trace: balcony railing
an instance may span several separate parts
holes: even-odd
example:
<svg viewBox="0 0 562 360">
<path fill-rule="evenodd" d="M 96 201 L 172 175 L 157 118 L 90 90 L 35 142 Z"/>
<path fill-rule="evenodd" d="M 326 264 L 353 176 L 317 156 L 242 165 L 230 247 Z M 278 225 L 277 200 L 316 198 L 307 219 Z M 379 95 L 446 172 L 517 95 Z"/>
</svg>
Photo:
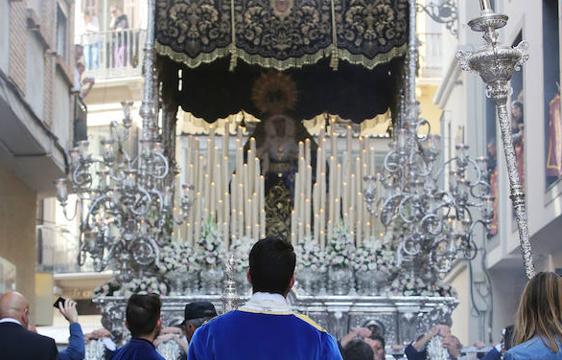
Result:
<svg viewBox="0 0 562 360">
<path fill-rule="evenodd" d="M 418 37 L 420 44 L 420 77 L 423 79 L 439 79 L 442 75 L 443 60 L 442 35 L 441 33 L 419 33 Z"/>
<path fill-rule="evenodd" d="M 84 48 L 84 60 L 86 68 L 86 75 L 95 78 L 97 82 L 105 80 L 119 79 L 135 77 L 140 77 L 142 70 L 142 60 L 144 52 L 144 44 L 146 36 L 146 30 L 137 30 L 126 30 L 105 32 L 86 34 L 81 37 L 81 42 Z"/>
</svg>

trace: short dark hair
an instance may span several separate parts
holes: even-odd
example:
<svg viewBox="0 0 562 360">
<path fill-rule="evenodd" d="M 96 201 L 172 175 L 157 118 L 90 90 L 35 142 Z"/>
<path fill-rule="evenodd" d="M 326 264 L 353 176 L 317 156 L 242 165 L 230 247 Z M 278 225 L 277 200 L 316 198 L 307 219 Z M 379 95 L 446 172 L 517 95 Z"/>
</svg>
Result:
<svg viewBox="0 0 562 360">
<path fill-rule="evenodd" d="M 133 294 L 128 301 L 126 311 L 126 316 L 127 326 L 132 336 L 135 337 L 150 335 L 154 330 L 160 317 L 161 301 L 159 295 L 155 294 Z"/>
<path fill-rule="evenodd" d="M 255 243 L 250 252 L 249 259 L 249 270 L 252 282 L 253 292 L 263 292 L 276 293 L 285 295 L 289 288 L 289 282 L 294 273 L 296 261 L 296 256 L 292 245 L 286 241 L 275 238 L 265 238 Z"/>
<path fill-rule="evenodd" d="M 369 360 L 374 359 L 374 352 L 369 344 L 360 339 L 354 339 L 349 342 L 343 349 L 343 360 Z"/>
</svg>

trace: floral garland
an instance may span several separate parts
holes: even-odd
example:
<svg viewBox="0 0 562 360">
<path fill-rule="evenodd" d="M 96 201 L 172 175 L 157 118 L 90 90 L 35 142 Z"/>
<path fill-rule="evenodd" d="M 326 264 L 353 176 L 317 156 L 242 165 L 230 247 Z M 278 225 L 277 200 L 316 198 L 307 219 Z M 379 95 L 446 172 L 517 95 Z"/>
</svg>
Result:
<svg viewBox="0 0 562 360">
<path fill-rule="evenodd" d="M 94 293 L 95 297 L 114 296 L 122 296 L 127 297 L 137 293 L 154 293 L 162 295 L 166 295 L 168 292 L 168 288 L 166 284 L 160 280 L 160 278 L 156 276 L 142 276 L 140 277 L 136 277 L 129 281 L 122 284 L 118 283 L 116 279 L 112 279 L 108 282 L 101 285 L 94 289 Z"/>
<path fill-rule="evenodd" d="M 170 242 L 160 249 L 159 261 L 156 266 L 161 274 L 179 271 L 192 271 L 197 270 L 197 257 L 195 251 L 188 243 L 182 242 Z"/>
<path fill-rule="evenodd" d="M 339 226 L 334 229 L 333 235 L 330 239 L 326 253 L 326 262 L 329 266 L 336 267 L 348 267 L 352 265 L 355 248 L 350 234 L 347 228 L 343 226 Z"/>
<path fill-rule="evenodd" d="M 140 277 L 135 277 L 130 282 L 124 283 L 120 291 L 122 296 L 128 297 L 134 294 L 148 294 L 153 293 L 162 295 L 166 295 L 168 293 L 168 289 L 167 285 L 163 282 L 156 276 L 142 276 Z"/>
<path fill-rule="evenodd" d="M 297 266 L 303 268 L 311 270 L 315 272 L 326 272 L 326 257 L 325 253 L 315 241 L 314 242 L 312 238 L 306 237 L 303 242 L 298 243 L 297 248 L 297 258 L 298 256 Z"/>
<path fill-rule="evenodd" d="M 202 268 L 204 268 L 220 266 L 224 258 L 223 253 L 223 242 L 217 227 L 215 223 L 208 219 L 202 226 L 201 236 L 197 243 L 199 247 L 197 257 L 197 264 Z"/>
<path fill-rule="evenodd" d="M 353 258 L 352 265 L 355 271 L 372 271 L 376 270 L 387 274 L 391 274 L 395 272 L 397 268 L 396 253 L 389 244 L 383 244 L 373 239 L 369 239 L 360 246 L 356 248 Z"/>
<path fill-rule="evenodd" d="M 244 237 L 231 243 L 230 252 L 234 255 L 233 273 L 243 273 L 245 274 L 248 269 L 248 257 L 251 249 L 253 245 L 253 240 L 248 237 Z"/>
<path fill-rule="evenodd" d="M 425 281 L 418 276 L 409 272 L 406 272 L 395 278 L 391 285 L 391 290 L 393 293 L 405 296 L 433 296 L 452 297 L 456 297 L 456 291 L 450 286 L 441 282 L 436 283 Z"/>
</svg>

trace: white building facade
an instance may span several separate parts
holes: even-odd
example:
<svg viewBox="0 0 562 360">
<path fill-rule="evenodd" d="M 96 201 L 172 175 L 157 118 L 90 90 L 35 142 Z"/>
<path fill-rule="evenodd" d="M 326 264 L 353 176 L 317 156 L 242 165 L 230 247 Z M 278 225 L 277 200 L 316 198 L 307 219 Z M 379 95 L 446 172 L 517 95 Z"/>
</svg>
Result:
<svg viewBox="0 0 562 360">
<path fill-rule="evenodd" d="M 444 63 L 443 80 L 433 101 L 442 109 L 442 131 L 446 149 L 454 149 L 455 139 L 465 138 L 475 156 L 488 156 L 492 190 L 496 197 L 496 216 L 490 232 L 484 236 L 478 234 L 483 262 L 479 256 L 471 265 L 461 261 L 446 279 L 458 290 L 460 303 L 454 315 L 453 332 L 468 346 L 477 340 L 499 340 L 502 328 L 513 323 L 520 295 L 525 283 L 524 269 L 519 250 L 519 238 L 511 207 L 504 155 L 493 103 L 485 97 L 485 86 L 476 74 L 462 72 L 454 55 L 459 50 L 479 46 L 483 43 L 480 34 L 473 33 L 465 23 L 479 15 L 479 1 L 458 1 L 460 26 L 458 39 L 450 36 L 443 41 L 448 55 L 443 57 Z M 562 266 L 562 176 L 560 160 L 562 156 L 562 134 L 560 118 L 560 0 L 529 1 L 521 0 L 496 0 L 494 6 L 496 12 L 509 15 L 509 24 L 501 31 L 501 42 L 516 45 L 522 40 L 528 41 L 530 58 L 521 71 L 514 74 L 511 85 L 513 90 L 510 101 L 512 116 L 512 129 L 520 174 L 524 180 L 529 218 L 529 229 L 537 271 L 558 271 Z M 487 275 L 491 282 L 491 288 L 486 285 Z"/>
</svg>

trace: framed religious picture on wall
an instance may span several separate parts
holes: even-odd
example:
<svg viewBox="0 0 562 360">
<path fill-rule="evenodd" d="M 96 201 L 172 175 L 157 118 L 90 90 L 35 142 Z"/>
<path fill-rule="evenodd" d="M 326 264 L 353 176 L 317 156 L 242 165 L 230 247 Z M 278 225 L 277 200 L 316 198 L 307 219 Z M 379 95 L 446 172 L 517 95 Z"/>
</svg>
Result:
<svg viewBox="0 0 562 360">
<path fill-rule="evenodd" d="M 560 94 L 560 42 L 559 27 L 560 23 L 559 18 L 559 1 L 542 0 L 543 20 L 543 43 L 549 46 L 543 46 L 544 76 L 544 105 L 545 127 L 545 185 L 547 190 L 553 186 L 562 176 L 562 124 Z"/>
</svg>

